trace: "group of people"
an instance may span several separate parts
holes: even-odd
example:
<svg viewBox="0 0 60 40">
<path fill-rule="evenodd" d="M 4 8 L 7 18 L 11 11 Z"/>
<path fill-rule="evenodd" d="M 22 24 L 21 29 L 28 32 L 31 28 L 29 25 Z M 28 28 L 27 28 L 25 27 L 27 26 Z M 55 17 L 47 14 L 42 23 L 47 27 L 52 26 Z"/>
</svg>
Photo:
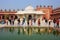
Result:
<svg viewBox="0 0 60 40">
<path fill-rule="evenodd" d="M 54 27 L 58 27 L 59 29 L 60 23 L 60 18 L 55 19 L 54 17 L 53 24 L 54 22 Z"/>
<path fill-rule="evenodd" d="M 41 18 L 34 18 L 36 17 L 32 18 L 27 18 L 27 20 L 24 16 L 23 18 L 12 18 L 2 19 L 2 22 L 0 19 L 0 24 L 13 25 L 17 26 L 15 25 L 23 26 L 44 26 L 55 27 L 59 27 L 60 25 L 60 18 L 55 19 L 55 17 L 53 20 L 51 19 L 48 20 L 45 18 L 41 20 L 39 19 Z"/>
<path fill-rule="evenodd" d="M 54 19 L 50 19 L 48 20 L 44 18 L 44 22 L 42 22 L 43 23 L 42 25 L 44 25 L 44 24 L 50 27 L 58 27 L 59 28 L 60 27 L 60 18 L 54 18 Z M 45 22 L 45 23 L 44 23 Z"/>
</svg>

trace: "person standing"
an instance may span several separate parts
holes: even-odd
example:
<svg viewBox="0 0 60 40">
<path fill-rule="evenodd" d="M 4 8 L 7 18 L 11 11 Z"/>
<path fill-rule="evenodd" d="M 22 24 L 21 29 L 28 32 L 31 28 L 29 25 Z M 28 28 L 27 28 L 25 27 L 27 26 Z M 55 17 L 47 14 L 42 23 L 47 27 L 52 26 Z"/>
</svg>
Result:
<svg viewBox="0 0 60 40">
<path fill-rule="evenodd" d="M 56 19 L 55 18 L 53 19 L 54 27 L 56 27 Z"/>
<path fill-rule="evenodd" d="M 58 29 L 59 27 L 59 19 L 57 18 L 56 22 Z"/>
<path fill-rule="evenodd" d="M 18 21 L 18 25 L 20 25 L 20 18 L 16 21 Z"/>
<path fill-rule="evenodd" d="M 29 20 L 29 26 L 32 26 L 32 20 Z"/>
<path fill-rule="evenodd" d="M 49 19 L 49 28 L 51 24 L 51 19 Z"/>
<path fill-rule="evenodd" d="M 8 24 L 8 19 L 5 19 L 7 26 Z"/>
<path fill-rule="evenodd" d="M 25 22 L 25 18 L 23 18 L 22 26 Z"/>
<path fill-rule="evenodd" d="M 11 19 L 11 24 L 14 25 L 14 19 Z"/>
</svg>

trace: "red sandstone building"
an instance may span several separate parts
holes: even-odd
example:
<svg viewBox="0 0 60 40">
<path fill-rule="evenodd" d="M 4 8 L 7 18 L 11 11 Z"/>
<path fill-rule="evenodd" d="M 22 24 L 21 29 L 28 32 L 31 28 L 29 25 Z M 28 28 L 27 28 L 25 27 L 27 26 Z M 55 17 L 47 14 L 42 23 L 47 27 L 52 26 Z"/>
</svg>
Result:
<svg viewBox="0 0 60 40">
<path fill-rule="evenodd" d="M 9 10 L 4 9 L 6 10 L 1 9 L 0 12 L 0 19 L 3 19 L 9 17 L 14 16 L 17 11 L 15 9 L 13 10 L 9 9 Z M 7 14 L 7 15 L 6 16 L 6 14 Z"/>
<path fill-rule="evenodd" d="M 36 8 L 36 11 L 40 11 L 40 10 L 44 12 L 45 14 L 43 17 L 47 18 L 45 19 L 50 19 L 50 15 L 52 14 L 52 6 L 46 6 L 48 7 L 44 6 L 43 7 L 41 6 L 36 6 L 35 10 Z M 4 9 L 6 10 L 1 9 L 0 12 L 0 19 L 5 18 L 7 18 L 9 15 L 9 17 L 13 16 L 14 18 L 15 12 L 16 14 L 19 9 L 16 11 L 15 9 L 13 10 L 8 9 L 10 10 L 8 10 Z M 7 14 L 7 15 L 6 16 L 6 14 Z"/>
<path fill-rule="evenodd" d="M 53 9 L 53 14 L 51 14 L 51 18 L 53 19 L 56 18 L 60 18 L 60 6 L 59 8 Z"/>
<path fill-rule="evenodd" d="M 36 9 L 38 11 L 42 10 L 45 14 L 44 16 L 46 19 L 50 19 L 50 15 L 52 14 L 52 8 L 53 10 L 52 6 L 46 6 L 48 7 L 44 6 L 43 7 L 41 6 L 37 6 Z"/>
</svg>

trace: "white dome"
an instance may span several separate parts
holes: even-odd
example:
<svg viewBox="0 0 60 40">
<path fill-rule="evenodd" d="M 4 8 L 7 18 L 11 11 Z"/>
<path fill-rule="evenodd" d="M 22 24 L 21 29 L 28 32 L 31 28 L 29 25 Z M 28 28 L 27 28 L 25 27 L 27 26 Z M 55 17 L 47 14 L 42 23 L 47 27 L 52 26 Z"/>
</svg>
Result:
<svg viewBox="0 0 60 40">
<path fill-rule="evenodd" d="M 26 11 L 33 11 L 35 9 L 30 5 L 26 7 L 25 10 Z"/>
</svg>

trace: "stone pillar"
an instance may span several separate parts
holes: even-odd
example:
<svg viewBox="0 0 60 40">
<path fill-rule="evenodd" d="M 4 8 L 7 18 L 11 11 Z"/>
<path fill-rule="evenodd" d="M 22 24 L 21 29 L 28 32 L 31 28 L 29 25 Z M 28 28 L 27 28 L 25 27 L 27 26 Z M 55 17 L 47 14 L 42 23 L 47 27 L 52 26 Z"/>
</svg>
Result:
<svg viewBox="0 0 60 40">
<path fill-rule="evenodd" d="M 17 15 L 18 18 L 20 18 L 20 15 Z"/>
<path fill-rule="evenodd" d="M 4 19 L 5 18 L 6 20 L 7 17 L 6 16 L 8 15 L 5 15 Z"/>
<path fill-rule="evenodd" d="M 28 14 L 26 14 L 26 20 L 28 23 Z"/>
<path fill-rule="evenodd" d="M 40 15 L 40 23 L 42 21 L 42 17 L 44 16 Z"/>
<path fill-rule="evenodd" d="M 36 26 L 38 26 L 38 15 L 36 15 Z"/>
<path fill-rule="evenodd" d="M 13 18 L 15 18 L 15 15 L 13 15 Z"/>
</svg>

